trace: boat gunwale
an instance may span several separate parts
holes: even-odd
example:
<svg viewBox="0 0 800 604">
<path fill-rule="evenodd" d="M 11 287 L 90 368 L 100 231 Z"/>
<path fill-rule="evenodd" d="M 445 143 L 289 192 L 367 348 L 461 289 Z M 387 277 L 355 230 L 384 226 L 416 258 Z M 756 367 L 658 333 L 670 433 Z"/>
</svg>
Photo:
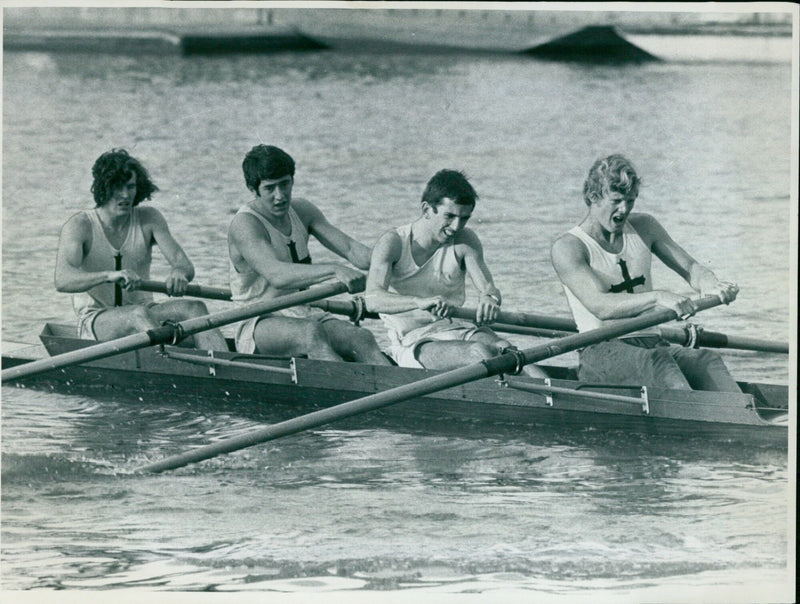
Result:
<svg viewBox="0 0 800 604">
<path fill-rule="evenodd" d="M 251 368 L 209 367 L 186 362 L 179 365 L 160 362 L 153 365 L 151 355 L 172 350 L 208 359 L 209 351 L 166 346 L 134 351 L 82 365 L 85 369 L 131 372 L 173 382 L 173 390 L 183 378 L 190 387 L 199 387 L 198 377 L 208 384 L 209 377 L 219 386 L 267 385 L 292 387 L 315 392 L 326 392 L 337 398 L 344 396 L 346 400 L 370 394 L 438 373 L 430 370 L 313 360 L 304 358 L 288 359 L 229 352 L 212 353 L 224 359 L 242 360 L 264 366 L 292 367 L 294 375 L 276 374 L 265 376 L 260 370 Z M 764 418 L 757 407 L 758 399 L 754 393 L 746 392 L 741 395 L 726 392 L 723 400 L 716 392 L 650 390 L 650 413 L 645 415 L 629 403 L 597 402 L 570 395 L 554 395 L 558 408 L 554 410 L 546 401 L 546 395 L 520 391 L 511 395 L 500 377 L 482 379 L 421 398 L 442 405 L 455 402 L 493 410 L 504 416 L 509 409 L 541 414 L 555 411 L 632 419 L 643 414 L 645 419 L 749 428 L 763 428 L 779 432 L 787 427 L 786 423 Z M 47 322 L 40 336 L 45 348 L 52 354 L 92 345 L 93 341 L 73 337 L 74 328 Z M 727 409 L 723 416 L 732 408 L 730 397 L 738 398 L 743 407 L 735 409 L 734 420 L 703 417 L 695 407 Z M 740 382 L 746 389 L 766 389 L 773 393 L 785 391 L 788 402 L 788 387 L 778 384 Z M 554 378 L 550 382 L 555 386 L 574 387 L 577 381 Z M 789 412 L 787 408 L 775 405 L 773 414 L 779 418 Z M 521 376 L 514 378 L 540 384 L 544 381 Z M 546 367 L 560 373 L 572 368 L 560 366 Z M 686 416 L 677 416 L 673 411 L 681 406 Z M 629 394 L 630 390 L 626 388 L 618 393 Z M 17 355 L 15 363 L 23 362 Z"/>
</svg>

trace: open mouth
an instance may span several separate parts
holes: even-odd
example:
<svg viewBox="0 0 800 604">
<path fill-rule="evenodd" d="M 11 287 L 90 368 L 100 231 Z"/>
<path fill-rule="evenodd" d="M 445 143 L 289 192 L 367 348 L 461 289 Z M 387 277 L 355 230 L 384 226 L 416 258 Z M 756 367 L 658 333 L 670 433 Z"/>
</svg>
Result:
<svg viewBox="0 0 800 604">
<path fill-rule="evenodd" d="M 612 223 L 616 225 L 616 226 L 620 226 L 624 224 L 625 220 L 625 216 L 624 216 L 617 215 L 612 217 Z"/>
</svg>

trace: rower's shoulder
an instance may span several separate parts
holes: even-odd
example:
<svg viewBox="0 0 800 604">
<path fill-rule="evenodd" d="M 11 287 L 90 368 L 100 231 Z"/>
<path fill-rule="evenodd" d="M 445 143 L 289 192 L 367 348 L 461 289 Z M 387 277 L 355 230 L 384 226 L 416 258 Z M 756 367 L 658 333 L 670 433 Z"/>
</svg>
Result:
<svg viewBox="0 0 800 604">
<path fill-rule="evenodd" d="M 269 232 L 260 218 L 250 211 L 238 211 L 234 216 L 228 228 L 228 237 L 229 241 L 234 243 L 254 240 L 255 239 L 263 239 L 267 241 L 271 241 Z"/>
<path fill-rule="evenodd" d="M 87 212 L 88 211 L 79 211 L 68 218 L 62 226 L 62 236 L 90 236 L 92 227 L 91 220 Z"/>
<path fill-rule="evenodd" d="M 477 249 L 481 249 L 482 245 L 479 237 L 475 231 L 469 227 L 465 227 L 457 233 L 454 242 L 457 245 L 462 244 Z"/>
<path fill-rule="evenodd" d="M 400 257 L 402 250 L 402 240 L 396 229 L 392 228 L 383 232 L 379 237 L 373 248 L 373 257 L 383 258 L 395 261 Z"/>
<path fill-rule="evenodd" d="M 322 211 L 317 205 L 304 198 L 293 198 L 291 202 L 291 207 L 305 226 L 308 227 L 318 219 L 325 219 L 324 213 Z"/>
<path fill-rule="evenodd" d="M 571 265 L 584 263 L 588 263 L 589 259 L 589 250 L 585 242 L 575 233 L 568 231 L 558 236 L 552 243 L 550 252 L 551 258 L 551 262 L 557 267 L 564 265 Z"/>
<path fill-rule="evenodd" d="M 654 226 L 660 226 L 659 222 L 657 221 L 655 217 L 648 213 L 640 212 L 632 212 L 628 218 L 628 223 L 638 232 L 644 229 L 645 230 L 650 229 Z"/>
<path fill-rule="evenodd" d="M 156 208 L 152 206 L 146 206 L 138 205 L 134 208 L 138 215 L 139 220 L 142 225 L 146 225 L 163 222 L 166 222 L 164 215 Z"/>
<path fill-rule="evenodd" d="M 658 242 L 670 237 L 664 228 L 656 218 L 650 214 L 644 213 L 631 213 L 628 219 L 629 225 L 644 242 L 649 247 Z"/>
<path fill-rule="evenodd" d="M 556 237 L 551 245 L 551 251 L 561 251 L 585 249 L 585 245 L 579 236 L 574 233 L 570 230 L 562 233 Z"/>
</svg>

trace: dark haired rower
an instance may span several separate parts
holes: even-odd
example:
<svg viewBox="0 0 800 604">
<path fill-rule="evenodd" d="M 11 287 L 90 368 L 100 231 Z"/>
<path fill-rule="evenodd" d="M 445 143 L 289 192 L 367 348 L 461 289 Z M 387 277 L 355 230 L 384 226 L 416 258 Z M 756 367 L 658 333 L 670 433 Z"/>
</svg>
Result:
<svg viewBox="0 0 800 604">
<path fill-rule="evenodd" d="M 139 206 L 140 202 L 150 198 L 158 189 L 141 163 L 122 149 L 114 149 L 101 155 L 94 164 L 92 192 L 96 207 L 75 214 L 61 228 L 55 272 L 55 286 L 58 291 L 73 293 L 73 306 L 78 317 L 78 336 L 85 339 L 110 340 L 161 326 L 166 321 L 179 321 L 208 314 L 206 306 L 201 301 L 178 299 L 154 302 L 152 293 L 135 290 L 141 280 L 149 278 L 153 246 L 157 245 L 172 268 L 166 280 L 167 293 L 172 296 L 182 296 L 194 274 L 193 265 L 172 235 L 162 214 L 156 208 Z M 228 350 L 224 338 L 216 328 L 190 336 L 186 342 L 202 349 Z"/>
</svg>

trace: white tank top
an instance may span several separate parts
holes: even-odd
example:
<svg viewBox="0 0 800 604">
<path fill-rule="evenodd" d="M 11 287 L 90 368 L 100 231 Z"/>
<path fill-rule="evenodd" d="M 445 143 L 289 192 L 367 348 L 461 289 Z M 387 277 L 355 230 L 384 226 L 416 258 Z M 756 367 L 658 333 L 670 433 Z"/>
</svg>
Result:
<svg viewBox="0 0 800 604">
<path fill-rule="evenodd" d="M 152 256 L 150 243 L 146 241 L 141 225 L 138 208 L 134 207 L 131 212 L 131 216 L 125 240 L 119 249 L 113 247 L 106 236 L 96 209 L 85 211 L 85 215 L 90 219 L 92 238 L 91 248 L 82 261 L 80 268 L 89 272 L 97 272 L 115 270 L 115 256 L 121 255 L 121 268 L 134 271 L 143 279 L 149 279 Z M 90 308 L 100 308 L 113 307 L 115 303 L 115 288 L 113 283 L 103 283 L 83 292 L 73 294 L 73 308 L 78 315 Z M 122 290 L 122 305 L 146 304 L 153 301 L 152 293 L 137 290 L 131 291 Z"/>
<path fill-rule="evenodd" d="M 579 226 L 573 227 L 568 233 L 580 239 L 587 248 L 589 256 L 589 265 L 604 285 L 607 291 L 620 294 L 652 291 L 651 270 L 652 253 L 645 243 L 630 223 L 625 223 L 623 230 L 623 243 L 620 253 L 612 253 L 603 249 L 600 244 Z M 587 309 L 566 285 L 563 285 L 572 314 L 579 331 L 582 332 L 617 323 L 621 319 L 600 320 Z M 643 335 L 657 334 L 657 330 L 641 330 L 626 337 L 639 337 Z"/>
<path fill-rule="evenodd" d="M 455 306 L 463 306 L 465 299 L 465 269 L 456 256 L 454 244 L 448 243 L 442 246 L 421 266 L 417 265 L 411 251 L 411 223 L 394 229 L 401 240 L 401 256 L 391 269 L 389 290 L 398 294 L 425 297 L 440 296 Z M 380 315 L 388 329 L 394 332 L 399 339 L 411 330 L 431 323 L 436 319 L 430 312 L 417 309 L 401 313 Z"/>
<path fill-rule="evenodd" d="M 270 237 L 271 245 L 278 259 L 284 262 L 310 264 L 311 260 L 308 250 L 308 234 L 307 230 L 294 209 L 290 207 L 288 214 L 290 218 L 291 232 L 287 237 L 277 229 L 262 215 L 247 204 L 238 210 L 237 214 L 249 214 L 257 218 L 267 231 Z M 232 260 L 229 260 L 229 276 L 233 302 L 248 303 L 263 298 L 270 298 L 291 293 L 298 291 L 298 289 L 279 289 L 271 287 L 263 276 L 248 266 L 241 272 L 237 271 Z"/>
</svg>

